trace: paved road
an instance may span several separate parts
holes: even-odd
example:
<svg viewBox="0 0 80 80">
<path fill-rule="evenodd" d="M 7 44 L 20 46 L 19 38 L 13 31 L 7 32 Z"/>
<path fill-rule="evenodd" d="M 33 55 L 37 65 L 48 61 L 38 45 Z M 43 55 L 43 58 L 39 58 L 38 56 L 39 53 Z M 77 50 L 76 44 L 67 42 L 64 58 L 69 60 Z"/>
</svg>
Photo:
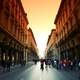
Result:
<svg viewBox="0 0 80 80">
<path fill-rule="evenodd" d="M 55 68 L 49 68 L 46 70 L 45 68 L 42 72 L 40 69 L 40 64 L 38 63 L 37 65 L 33 65 L 33 66 L 27 69 L 23 69 L 17 70 L 13 72 L 10 72 L 6 74 L 0 76 L 0 80 L 80 80 L 79 77 L 79 75 L 78 75 L 74 72 L 63 71 L 54 69 Z"/>
</svg>

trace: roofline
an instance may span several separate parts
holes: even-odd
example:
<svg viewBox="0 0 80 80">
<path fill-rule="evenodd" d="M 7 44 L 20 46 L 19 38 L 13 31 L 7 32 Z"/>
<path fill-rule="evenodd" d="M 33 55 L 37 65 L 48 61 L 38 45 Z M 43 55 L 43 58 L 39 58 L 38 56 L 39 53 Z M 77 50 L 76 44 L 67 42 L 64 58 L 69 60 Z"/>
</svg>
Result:
<svg viewBox="0 0 80 80">
<path fill-rule="evenodd" d="M 37 45 L 33 32 L 31 28 L 29 27 L 28 31 L 30 31 L 32 35 L 34 41 L 36 45 L 37 47 Z"/>
<path fill-rule="evenodd" d="M 53 31 L 56 31 L 56 29 L 52 29 L 50 34 L 48 38 L 47 44 L 47 46 L 52 35 Z"/>
<path fill-rule="evenodd" d="M 27 24 L 29 24 L 28 18 L 27 17 L 27 13 L 25 11 L 22 3 L 21 0 L 18 0 L 20 5 L 21 5 L 22 10 L 24 15 L 23 15 L 26 20 Z"/>
<path fill-rule="evenodd" d="M 57 13 L 56 18 L 55 16 L 54 24 L 56 24 L 58 18 L 61 10 L 63 6 L 63 5 L 66 0 L 61 0 L 60 6 Z"/>
</svg>

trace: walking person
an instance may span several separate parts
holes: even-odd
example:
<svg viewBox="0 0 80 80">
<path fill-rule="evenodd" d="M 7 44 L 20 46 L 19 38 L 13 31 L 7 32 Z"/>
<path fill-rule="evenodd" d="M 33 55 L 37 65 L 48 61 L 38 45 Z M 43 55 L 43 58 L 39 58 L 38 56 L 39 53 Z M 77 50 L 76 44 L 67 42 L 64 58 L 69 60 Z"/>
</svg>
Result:
<svg viewBox="0 0 80 80">
<path fill-rule="evenodd" d="M 44 69 L 44 59 L 42 57 L 40 61 L 41 65 L 40 69 L 43 71 Z"/>
<path fill-rule="evenodd" d="M 60 60 L 56 59 L 56 67 L 58 70 L 59 66 L 59 61 Z"/>
<path fill-rule="evenodd" d="M 78 64 L 78 68 L 80 71 L 80 60 Z"/>
<path fill-rule="evenodd" d="M 7 60 L 7 71 L 10 71 L 10 60 Z"/>
<path fill-rule="evenodd" d="M 51 62 L 49 58 L 48 63 L 50 69 L 51 66 Z"/>
<path fill-rule="evenodd" d="M 53 68 L 54 66 L 54 61 L 55 60 L 51 59 L 51 64 Z"/>
<path fill-rule="evenodd" d="M 73 60 L 72 62 L 71 60 L 70 65 L 71 70 L 73 70 Z"/>
<path fill-rule="evenodd" d="M 48 60 L 46 58 L 45 60 L 45 68 L 47 69 L 48 64 Z"/>
<path fill-rule="evenodd" d="M 3 60 L 1 62 L 2 69 L 3 67 L 3 72 L 5 72 L 6 66 L 6 62 L 7 61 Z"/>
</svg>

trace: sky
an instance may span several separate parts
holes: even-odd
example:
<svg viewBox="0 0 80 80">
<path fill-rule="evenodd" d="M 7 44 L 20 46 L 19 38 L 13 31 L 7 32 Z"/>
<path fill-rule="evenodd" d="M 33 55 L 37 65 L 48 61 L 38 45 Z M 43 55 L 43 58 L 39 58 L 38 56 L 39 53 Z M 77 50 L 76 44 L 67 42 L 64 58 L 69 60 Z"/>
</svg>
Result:
<svg viewBox="0 0 80 80">
<path fill-rule="evenodd" d="M 55 28 L 54 21 L 59 7 L 61 0 L 21 0 L 23 5 L 23 7 L 25 11 L 27 14 L 28 19 L 29 23 L 28 27 L 29 26 L 32 30 L 37 44 L 37 46 L 39 50 L 39 54 L 42 58 L 44 56 L 46 45 L 48 40 L 48 36 L 49 36 L 52 29 Z"/>
</svg>

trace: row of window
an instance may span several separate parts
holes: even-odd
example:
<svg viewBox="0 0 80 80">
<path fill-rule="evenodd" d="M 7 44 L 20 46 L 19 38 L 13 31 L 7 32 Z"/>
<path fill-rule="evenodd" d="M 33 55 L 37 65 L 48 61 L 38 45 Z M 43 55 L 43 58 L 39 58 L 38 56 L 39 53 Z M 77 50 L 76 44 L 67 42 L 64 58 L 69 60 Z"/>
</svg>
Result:
<svg viewBox="0 0 80 80">
<path fill-rule="evenodd" d="M 21 5 L 19 4 L 20 3 L 15 0 L 12 4 L 14 5 L 12 6 L 11 4 L 11 10 L 14 12 L 11 12 L 15 14 L 14 15 L 17 20 L 18 22 L 19 20 L 19 22 L 22 27 L 26 27 L 27 25 L 25 17 L 26 18 L 25 16 L 24 18 L 25 13 L 22 9 Z"/>
<path fill-rule="evenodd" d="M 23 36 L 26 36 L 25 32 L 22 32 L 22 28 L 21 27 L 16 21 L 14 18 L 15 17 L 9 16 L 9 12 L 5 11 L 3 17 L 3 21 L 5 25 L 5 28 L 11 33 L 19 40 L 23 42 L 25 41 L 25 37 Z"/>
<path fill-rule="evenodd" d="M 24 35 L 24 32 L 22 33 L 21 30 L 25 27 L 24 23 L 26 23 L 26 21 L 22 20 L 23 19 L 23 16 L 20 16 L 21 15 L 21 11 L 20 12 L 17 12 L 18 8 L 20 9 L 17 3 L 16 6 L 17 8 L 15 8 L 15 5 L 13 3 L 9 5 L 9 2 L 8 3 L 7 2 L 5 3 L 6 5 L 5 5 L 5 21 L 6 21 L 8 27 L 9 27 L 10 32 L 12 32 L 14 34 L 14 36 L 16 36 L 20 41 L 24 42 L 26 40 L 24 40 L 26 38 L 24 37 L 25 35 Z M 15 17 L 15 13 L 14 12 L 17 12 Z M 17 18 L 20 18 L 17 20 Z M 11 24 L 8 26 L 8 24 Z M 11 12 L 13 10 L 13 12 Z M 19 24 L 18 26 L 17 24 Z M 12 9 L 11 8 L 12 7 Z M 18 28 L 18 27 L 20 27 Z M 13 0 L 14 1 L 14 0 Z M 15 1 L 16 1 L 16 0 Z M 13 4 L 13 5 L 12 4 Z M 11 10 L 10 9 L 11 9 Z M 15 10 L 16 10 L 16 11 Z M 24 22 L 23 22 L 24 21 Z M 19 29 L 20 28 L 20 29 Z"/>
<path fill-rule="evenodd" d="M 73 9 L 73 4 L 74 0 L 72 1 L 68 0 L 70 1 L 66 0 L 67 2 L 68 3 L 65 2 L 63 6 L 64 6 L 62 9 L 62 10 L 58 19 L 57 23 L 56 27 L 57 25 L 58 38 L 62 38 L 71 31 L 72 28 L 73 30 L 73 26 L 76 22 L 75 17 L 73 14 L 72 12 L 71 14 L 71 10 Z M 71 16 L 72 16 L 72 17 L 71 18 Z"/>
<path fill-rule="evenodd" d="M 60 29 L 61 31 L 62 27 L 63 25 L 64 27 L 64 25 L 67 21 L 67 20 L 70 16 L 72 14 L 73 8 L 74 0 L 73 1 L 69 0 L 66 0 L 64 4 L 63 5 L 63 9 L 62 7 L 59 15 L 58 13 L 59 17 L 57 23 L 58 33 Z"/>
<path fill-rule="evenodd" d="M 74 8 L 75 5 L 74 5 L 74 3 L 77 3 L 75 2 L 76 0 L 66 0 L 69 3 L 66 5 L 66 3 L 64 4 L 65 5 L 65 8 L 63 7 L 62 12 L 60 14 L 59 18 L 58 17 L 57 24 L 56 25 L 57 27 L 56 28 L 57 28 L 58 36 L 57 39 L 59 39 L 60 40 L 64 38 L 70 34 L 70 32 L 76 29 L 77 25 L 76 17 L 74 13 L 73 10 L 76 9 Z M 61 47 L 63 49 L 64 47 L 68 48 L 68 45 L 69 47 L 73 47 L 74 45 L 79 44 L 77 43 L 76 39 L 73 40 L 70 40 L 70 41 L 66 42 L 66 44 L 61 44 Z M 78 0 L 77 0 L 78 1 Z M 77 12 L 76 12 L 77 13 Z"/>
</svg>

